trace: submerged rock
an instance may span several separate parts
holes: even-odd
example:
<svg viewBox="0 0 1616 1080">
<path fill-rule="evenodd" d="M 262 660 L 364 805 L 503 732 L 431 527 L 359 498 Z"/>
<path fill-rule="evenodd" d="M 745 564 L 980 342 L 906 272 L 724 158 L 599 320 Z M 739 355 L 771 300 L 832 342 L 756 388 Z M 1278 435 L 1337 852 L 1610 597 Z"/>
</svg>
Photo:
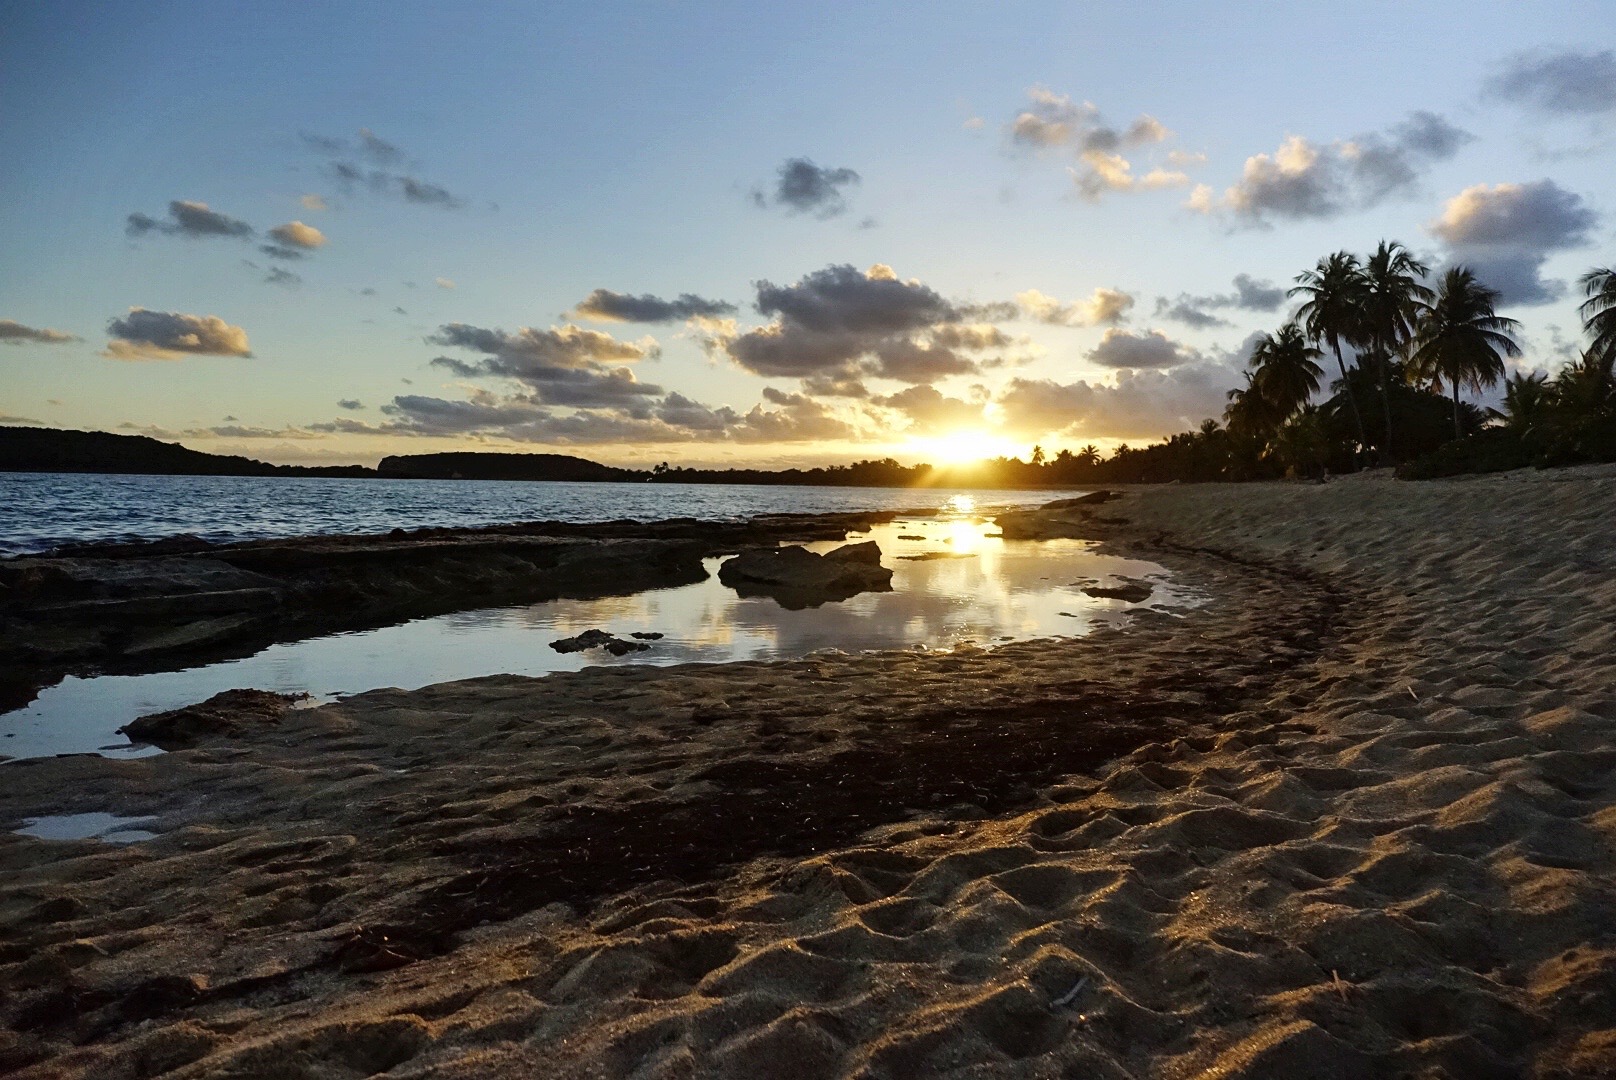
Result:
<svg viewBox="0 0 1616 1080">
<path fill-rule="evenodd" d="M 1153 586 L 1147 583 L 1125 579 L 1123 584 L 1110 587 L 1090 586 L 1082 588 L 1082 592 L 1091 597 L 1118 600 L 1133 603 L 1141 602 L 1149 598 L 1153 593 Z"/>
<path fill-rule="evenodd" d="M 182 748 L 209 737 L 242 731 L 249 725 L 259 726 L 278 723 L 284 714 L 295 702 L 309 698 L 308 694 L 285 694 L 254 689 L 231 689 L 189 706 L 143 716 L 118 729 L 133 741 L 148 743 L 166 749 Z"/>
<path fill-rule="evenodd" d="M 881 565 L 881 551 L 874 541 L 841 546 L 821 556 L 799 546 L 793 546 L 745 551 L 726 561 L 719 568 L 718 579 L 742 596 L 770 596 L 786 608 L 802 608 L 845 599 L 866 591 L 890 591 L 892 571 Z"/>
<path fill-rule="evenodd" d="M 651 647 L 643 641 L 632 641 L 621 639 L 610 633 L 599 629 L 591 629 L 573 637 L 560 639 L 550 643 L 550 647 L 561 653 L 571 653 L 597 648 L 603 648 L 613 655 L 621 656 L 631 652 L 646 651 Z M 651 636 L 635 633 L 634 637 Z M 656 634 L 655 637 L 660 638 L 662 634 Z"/>
</svg>

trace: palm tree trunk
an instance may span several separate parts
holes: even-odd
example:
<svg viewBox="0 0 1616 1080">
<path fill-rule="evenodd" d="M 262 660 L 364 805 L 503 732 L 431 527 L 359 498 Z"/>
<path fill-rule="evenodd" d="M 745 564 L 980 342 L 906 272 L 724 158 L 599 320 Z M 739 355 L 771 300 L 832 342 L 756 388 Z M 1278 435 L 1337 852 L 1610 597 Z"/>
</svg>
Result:
<svg viewBox="0 0 1616 1080">
<path fill-rule="evenodd" d="M 1362 418 L 1348 379 L 1338 339 L 1332 338 L 1331 344 L 1337 360 L 1342 382 L 1343 390 L 1347 398 L 1354 422 L 1360 448 L 1367 448 L 1367 441 Z M 1357 455 L 1354 455 L 1355 468 Z"/>
<path fill-rule="evenodd" d="M 1392 420 L 1389 389 L 1390 357 L 1389 352 L 1381 352 L 1377 357 L 1380 367 L 1380 380 L 1385 428 L 1384 442 L 1381 451 L 1383 466 L 1395 464 L 1393 452 Z"/>
<path fill-rule="evenodd" d="M 1456 378 L 1450 380 L 1452 387 L 1453 415 L 1455 440 L 1462 438 L 1462 434 L 1460 422 L 1459 393 L 1459 384 Z"/>
</svg>

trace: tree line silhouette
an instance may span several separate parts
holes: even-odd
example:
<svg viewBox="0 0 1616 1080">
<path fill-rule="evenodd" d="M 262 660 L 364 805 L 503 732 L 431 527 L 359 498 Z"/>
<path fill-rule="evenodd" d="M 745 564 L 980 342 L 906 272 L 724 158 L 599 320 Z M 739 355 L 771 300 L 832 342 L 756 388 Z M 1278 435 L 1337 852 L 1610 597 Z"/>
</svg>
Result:
<svg viewBox="0 0 1616 1080">
<path fill-rule="evenodd" d="M 693 470 L 659 465 L 652 479 L 681 482 L 1014 487 L 1069 486 L 1097 483 L 1238 480 L 1320 476 L 1374 466 L 1398 466 L 1398 475 L 1413 478 L 1616 459 L 1616 269 L 1592 268 L 1578 280 L 1585 298 L 1578 308 L 1587 341 L 1579 356 L 1554 373 L 1506 373 L 1505 360 L 1522 356 L 1516 321 L 1496 314 L 1499 294 L 1461 264 L 1436 277 L 1400 243 L 1384 241 L 1369 256 L 1336 251 L 1299 275 L 1289 295 L 1304 299 L 1292 318 L 1276 331 L 1259 337 L 1248 362 L 1244 385 L 1230 391 L 1224 416 L 1146 446 L 1119 445 L 1108 457 L 1093 445 L 1048 456 L 1037 446 L 1027 461 L 1006 457 L 960 466 L 901 465 L 891 458 L 809 470 Z M 1502 409 L 1484 409 L 1463 399 L 1463 391 L 1482 392 L 1505 380 Z M 1337 375 L 1322 399 L 1327 354 Z"/>
</svg>

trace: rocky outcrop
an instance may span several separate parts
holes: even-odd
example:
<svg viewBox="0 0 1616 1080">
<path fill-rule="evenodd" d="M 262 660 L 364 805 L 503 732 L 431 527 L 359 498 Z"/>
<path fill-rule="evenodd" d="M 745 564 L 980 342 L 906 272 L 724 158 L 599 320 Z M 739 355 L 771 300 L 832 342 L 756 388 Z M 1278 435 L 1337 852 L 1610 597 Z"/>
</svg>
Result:
<svg viewBox="0 0 1616 1080">
<path fill-rule="evenodd" d="M 233 689 L 219 693 L 200 703 L 140 717 L 117 730 L 137 743 L 147 743 L 169 750 L 186 747 L 208 738 L 240 731 L 246 727 L 276 724 L 296 701 L 307 698 L 308 694 L 283 694 L 253 689 Z"/>
<path fill-rule="evenodd" d="M 881 565 L 881 551 L 874 541 L 841 546 L 821 556 L 799 546 L 756 549 L 744 552 L 723 563 L 718 570 L 718 579 L 742 596 L 770 596 L 787 608 L 811 607 L 848 598 L 866 591 L 890 591 L 892 571 Z"/>
<path fill-rule="evenodd" d="M 743 521 L 533 522 L 480 528 L 396 530 L 384 535 L 336 535 L 218 544 L 188 535 L 144 543 L 78 545 L 45 555 L 0 559 L 0 712 L 22 706 L 40 689 L 71 673 L 140 672 L 248 655 L 274 642 L 373 627 L 470 608 L 617 595 L 700 582 L 708 575 L 701 560 L 783 541 L 836 540 L 899 516 L 895 513 L 769 514 Z"/>
<path fill-rule="evenodd" d="M 632 652 L 646 651 L 652 647 L 644 640 L 626 640 L 597 628 L 585 631 L 579 635 L 550 642 L 550 647 L 560 653 L 571 653 L 601 648 L 616 656 L 622 656 Z M 636 633 L 631 635 L 635 639 L 660 638 L 661 634 L 652 635 Z"/>
<path fill-rule="evenodd" d="M 1119 492 L 1101 490 L 1071 499 L 1053 501 L 1033 510 L 1004 512 L 994 519 L 1004 539 L 1035 540 L 1070 538 L 1081 539 L 1094 538 L 1096 531 L 1095 526 L 1125 524 L 1125 519 L 1101 516 L 1094 511 L 1097 506 L 1121 497 Z"/>
</svg>

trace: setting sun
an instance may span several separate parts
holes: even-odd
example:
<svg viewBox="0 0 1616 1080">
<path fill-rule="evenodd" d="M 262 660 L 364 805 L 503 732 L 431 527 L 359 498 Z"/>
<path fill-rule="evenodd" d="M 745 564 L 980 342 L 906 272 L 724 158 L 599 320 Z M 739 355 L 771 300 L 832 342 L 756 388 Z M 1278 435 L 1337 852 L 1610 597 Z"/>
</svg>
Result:
<svg viewBox="0 0 1616 1080">
<path fill-rule="evenodd" d="M 1026 452 L 1026 447 L 1007 438 L 977 429 L 962 429 L 945 436 L 914 441 L 911 452 L 934 464 L 964 464 L 1001 457 L 1016 457 Z"/>
</svg>

